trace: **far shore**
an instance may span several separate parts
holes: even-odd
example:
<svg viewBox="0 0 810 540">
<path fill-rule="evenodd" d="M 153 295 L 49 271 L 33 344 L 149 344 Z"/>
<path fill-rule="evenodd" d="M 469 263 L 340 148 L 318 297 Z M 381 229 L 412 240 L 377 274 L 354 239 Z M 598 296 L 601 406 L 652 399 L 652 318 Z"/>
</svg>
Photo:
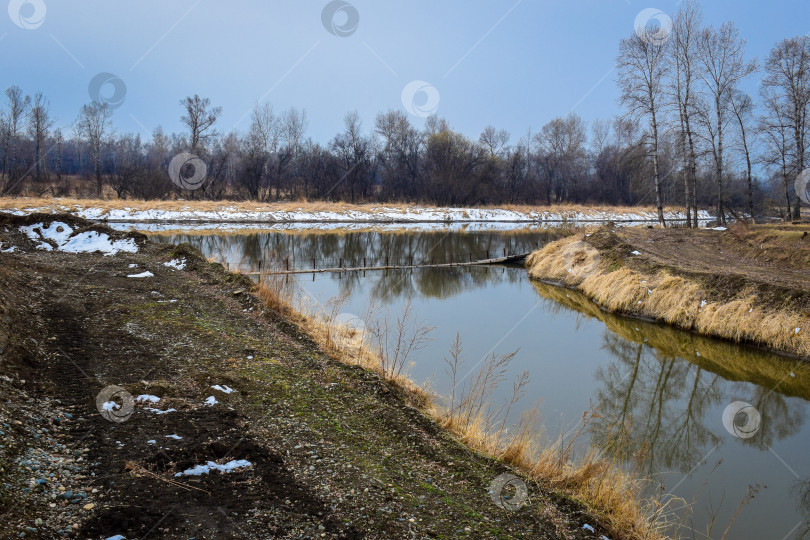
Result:
<svg viewBox="0 0 810 540">
<path fill-rule="evenodd" d="M 70 213 L 81 218 L 112 223 L 218 223 L 241 224 L 268 223 L 272 224 L 293 223 L 315 224 L 328 223 L 342 224 L 361 223 L 376 224 L 399 223 L 421 223 L 444 224 L 448 223 L 579 224 L 600 223 L 610 221 L 617 223 L 657 222 L 656 208 L 650 207 L 567 205 L 540 206 L 510 205 L 495 207 L 441 207 L 400 203 L 356 204 L 305 201 L 299 202 L 259 203 L 245 201 L 194 201 L 178 200 L 156 201 L 56 198 L 0 197 L 0 211 L 21 215 L 33 213 Z M 685 221 L 685 214 L 681 209 L 673 208 L 664 211 L 667 221 Z M 705 221 L 713 218 L 707 211 L 701 211 L 700 220 Z"/>
</svg>

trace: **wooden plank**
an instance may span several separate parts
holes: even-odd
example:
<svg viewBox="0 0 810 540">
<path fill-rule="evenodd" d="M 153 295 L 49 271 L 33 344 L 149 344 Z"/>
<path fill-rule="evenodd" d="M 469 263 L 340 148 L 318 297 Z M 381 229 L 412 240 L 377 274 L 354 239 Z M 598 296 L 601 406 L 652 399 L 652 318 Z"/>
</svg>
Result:
<svg viewBox="0 0 810 540">
<path fill-rule="evenodd" d="M 467 262 L 462 262 L 414 265 L 392 265 L 368 267 L 332 268 L 283 270 L 264 272 L 248 272 L 243 274 L 248 276 L 271 275 L 307 274 L 322 273 L 332 273 L 359 272 L 387 270 L 412 269 L 425 268 L 443 268 L 473 266 L 490 265 L 513 263 L 517 263 L 523 261 L 530 254 L 519 254 Z"/>
</svg>

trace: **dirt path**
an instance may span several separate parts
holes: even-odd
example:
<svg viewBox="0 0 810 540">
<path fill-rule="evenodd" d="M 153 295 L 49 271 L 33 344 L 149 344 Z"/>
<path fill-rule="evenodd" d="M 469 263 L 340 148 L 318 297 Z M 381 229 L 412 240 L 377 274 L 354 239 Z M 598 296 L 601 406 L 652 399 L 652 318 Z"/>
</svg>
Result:
<svg viewBox="0 0 810 540">
<path fill-rule="evenodd" d="M 528 486 L 530 503 L 512 512 L 493 504 L 488 490 L 492 480 L 509 469 L 465 448 L 408 404 L 394 389 L 369 372 L 332 361 L 293 325 L 263 307 L 249 291 L 251 283 L 203 260 L 192 248 L 151 244 L 141 235 L 125 235 L 69 217 L 57 218 L 78 232 L 94 231 L 138 246 L 137 252 L 112 255 L 42 251 L 18 227 L 52 219 L 44 216 L 16 218 L 0 215 L 0 484 L 0 538 L 107 538 L 115 535 L 136 538 L 598 538 L 603 532 L 581 507 L 534 484 Z M 192 475 L 182 474 L 204 465 L 216 468 L 230 464 L 232 471 Z M 171 260 L 185 265 L 182 270 L 165 266 Z M 597 528 L 594 534 L 582 528 L 587 523 Z M 146 271 L 153 276 L 131 278 Z"/>
<path fill-rule="evenodd" d="M 659 229 L 629 228 L 617 230 L 618 237 L 657 265 L 670 267 L 681 272 L 735 276 L 773 286 L 810 290 L 810 225 L 798 226 L 785 225 L 764 227 L 751 229 L 739 227 L 724 231 L 718 230 Z"/>
</svg>

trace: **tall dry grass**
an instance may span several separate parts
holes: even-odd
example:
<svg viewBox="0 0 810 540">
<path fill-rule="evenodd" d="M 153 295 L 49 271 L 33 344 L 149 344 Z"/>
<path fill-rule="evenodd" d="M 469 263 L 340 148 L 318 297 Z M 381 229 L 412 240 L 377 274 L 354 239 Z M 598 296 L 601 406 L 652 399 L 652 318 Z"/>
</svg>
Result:
<svg viewBox="0 0 810 540">
<path fill-rule="evenodd" d="M 653 318 L 687 330 L 739 342 L 746 342 L 804 357 L 810 357 L 810 318 L 807 314 L 764 305 L 759 300 L 753 287 L 738 291 L 734 299 L 712 300 L 716 295 L 697 282 L 661 270 L 648 274 L 603 261 L 598 250 L 583 240 L 584 236 L 580 234 L 548 244 L 527 258 L 530 278 L 559 282 L 578 289 L 607 311 Z"/>
<path fill-rule="evenodd" d="M 514 467 L 532 480 L 584 503 L 614 537 L 638 540 L 656 540 L 665 538 L 664 531 L 671 526 L 669 504 L 661 500 L 647 498 L 651 482 L 638 474 L 639 467 L 630 470 L 617 458 L 611 459 L 592 451 L 577 457 L 575 450 L 580 440 L 587 434 L 590 421 L 599 413 L 595 411 L 586 412 L 575 430 L 546 443 L 540 424 L 538 407 L 527 410 L 516 424 L 509 425 L 510 414 L 522 396 L 529 381 L 526 371 L 513 380 L 511 395 L 502 406 L 495 405 L 495 390 L 505 381 L 508 368 L 517 351 L 506 354 L 490 354 L 478 368 L 464 377 L 459 377 L 464 362 L 462 340 L 457 336 L 445 361 L 451 382 L 450 395 L 442 399 L 408 379 L 406 366 L 410 355 L 424 343 L 431 328 L 414 319 L 412 310 L 407 307 L 394 323 L 357 324 L 340 319 L 339 314 L 347 298 L 339 297 L 331 300 L 319 309 L 302 299 L 290 282 L 280 276 L 263 276 L 257 294 L 268 306 L 293 320 L 315 340 L 327 354 L 339 361 L 369 369 L 401 391 L 411 403 L 470 448 Z M 373 317 L 376 307 L 370 306 L 363 318 Z"/>
</svg>

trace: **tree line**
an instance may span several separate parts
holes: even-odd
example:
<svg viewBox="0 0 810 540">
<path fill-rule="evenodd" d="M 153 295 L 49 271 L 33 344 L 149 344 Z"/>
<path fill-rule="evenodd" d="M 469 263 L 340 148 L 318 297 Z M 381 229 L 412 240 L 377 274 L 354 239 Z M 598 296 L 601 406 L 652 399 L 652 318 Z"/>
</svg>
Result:
<svg viewBox="0 0 810 540">
<path fill-rule="evenodd" d="M 713 207 L 722 223 L 728 212 L 755 214 L 775 207 L 786 220 L 800 218 L 800 198 L 794 190 L 795 177 L 804 170 L 808 154 L 808 108 L 810 104 L 810 38 L 801 35 L 778 42 L 763 62 L 746 57 L 745 43 L 734 23 L 706 27 L 698 1 L 686 0 L 672 19 L 637 29 L 619 44 L 617 67 L 623 114 L 589 124 L 572 112 L 516 137 L 504 130 L 488 125 L 475 140 L 453 130 L 446 119 L 430 115 L 420 129 L 404 111 L 392 110 L 378 114 L 369 130 L 355 111 L 345 115 L 343 131 L 323 145 L 309 137 L 307 111 L 293 108 L 277 113 L 269 103 L 255 104 L 247 131 L 222 133 L 217 128 L 223 110 L 197 94 L 181 100 L 183 132 L 168 134 L 159 127 L 145 141 L 139 134 L 115 132 L 112 124 L 114 107 L 100 99 L 84 105 L 69 128 L 57 128 L 48 101 L 40 92 L 28 97 L 17 85 L 7 88 L 0 120 L 0 194 L 114 195 L 120 198 L 161 199 L 176 197 L 207 199 L 245 199 L 262 202 L 305 199 L 356 202 L 409 202 L 465 206 L 509 204 L 604 204 L 657 206 L 663 224 L 663 205 L 685 206 L 691 226 L 697 224 L 698 208 Z M 207 179 L 198 190 L 185 190 L 171 181 L 167 172 L 171 158 L 183 152 L 197 155 L 206 165 Z M 761 74 L 760 92 L 755 98 L 741 90 L 746 78 Z"/>
</svg>

